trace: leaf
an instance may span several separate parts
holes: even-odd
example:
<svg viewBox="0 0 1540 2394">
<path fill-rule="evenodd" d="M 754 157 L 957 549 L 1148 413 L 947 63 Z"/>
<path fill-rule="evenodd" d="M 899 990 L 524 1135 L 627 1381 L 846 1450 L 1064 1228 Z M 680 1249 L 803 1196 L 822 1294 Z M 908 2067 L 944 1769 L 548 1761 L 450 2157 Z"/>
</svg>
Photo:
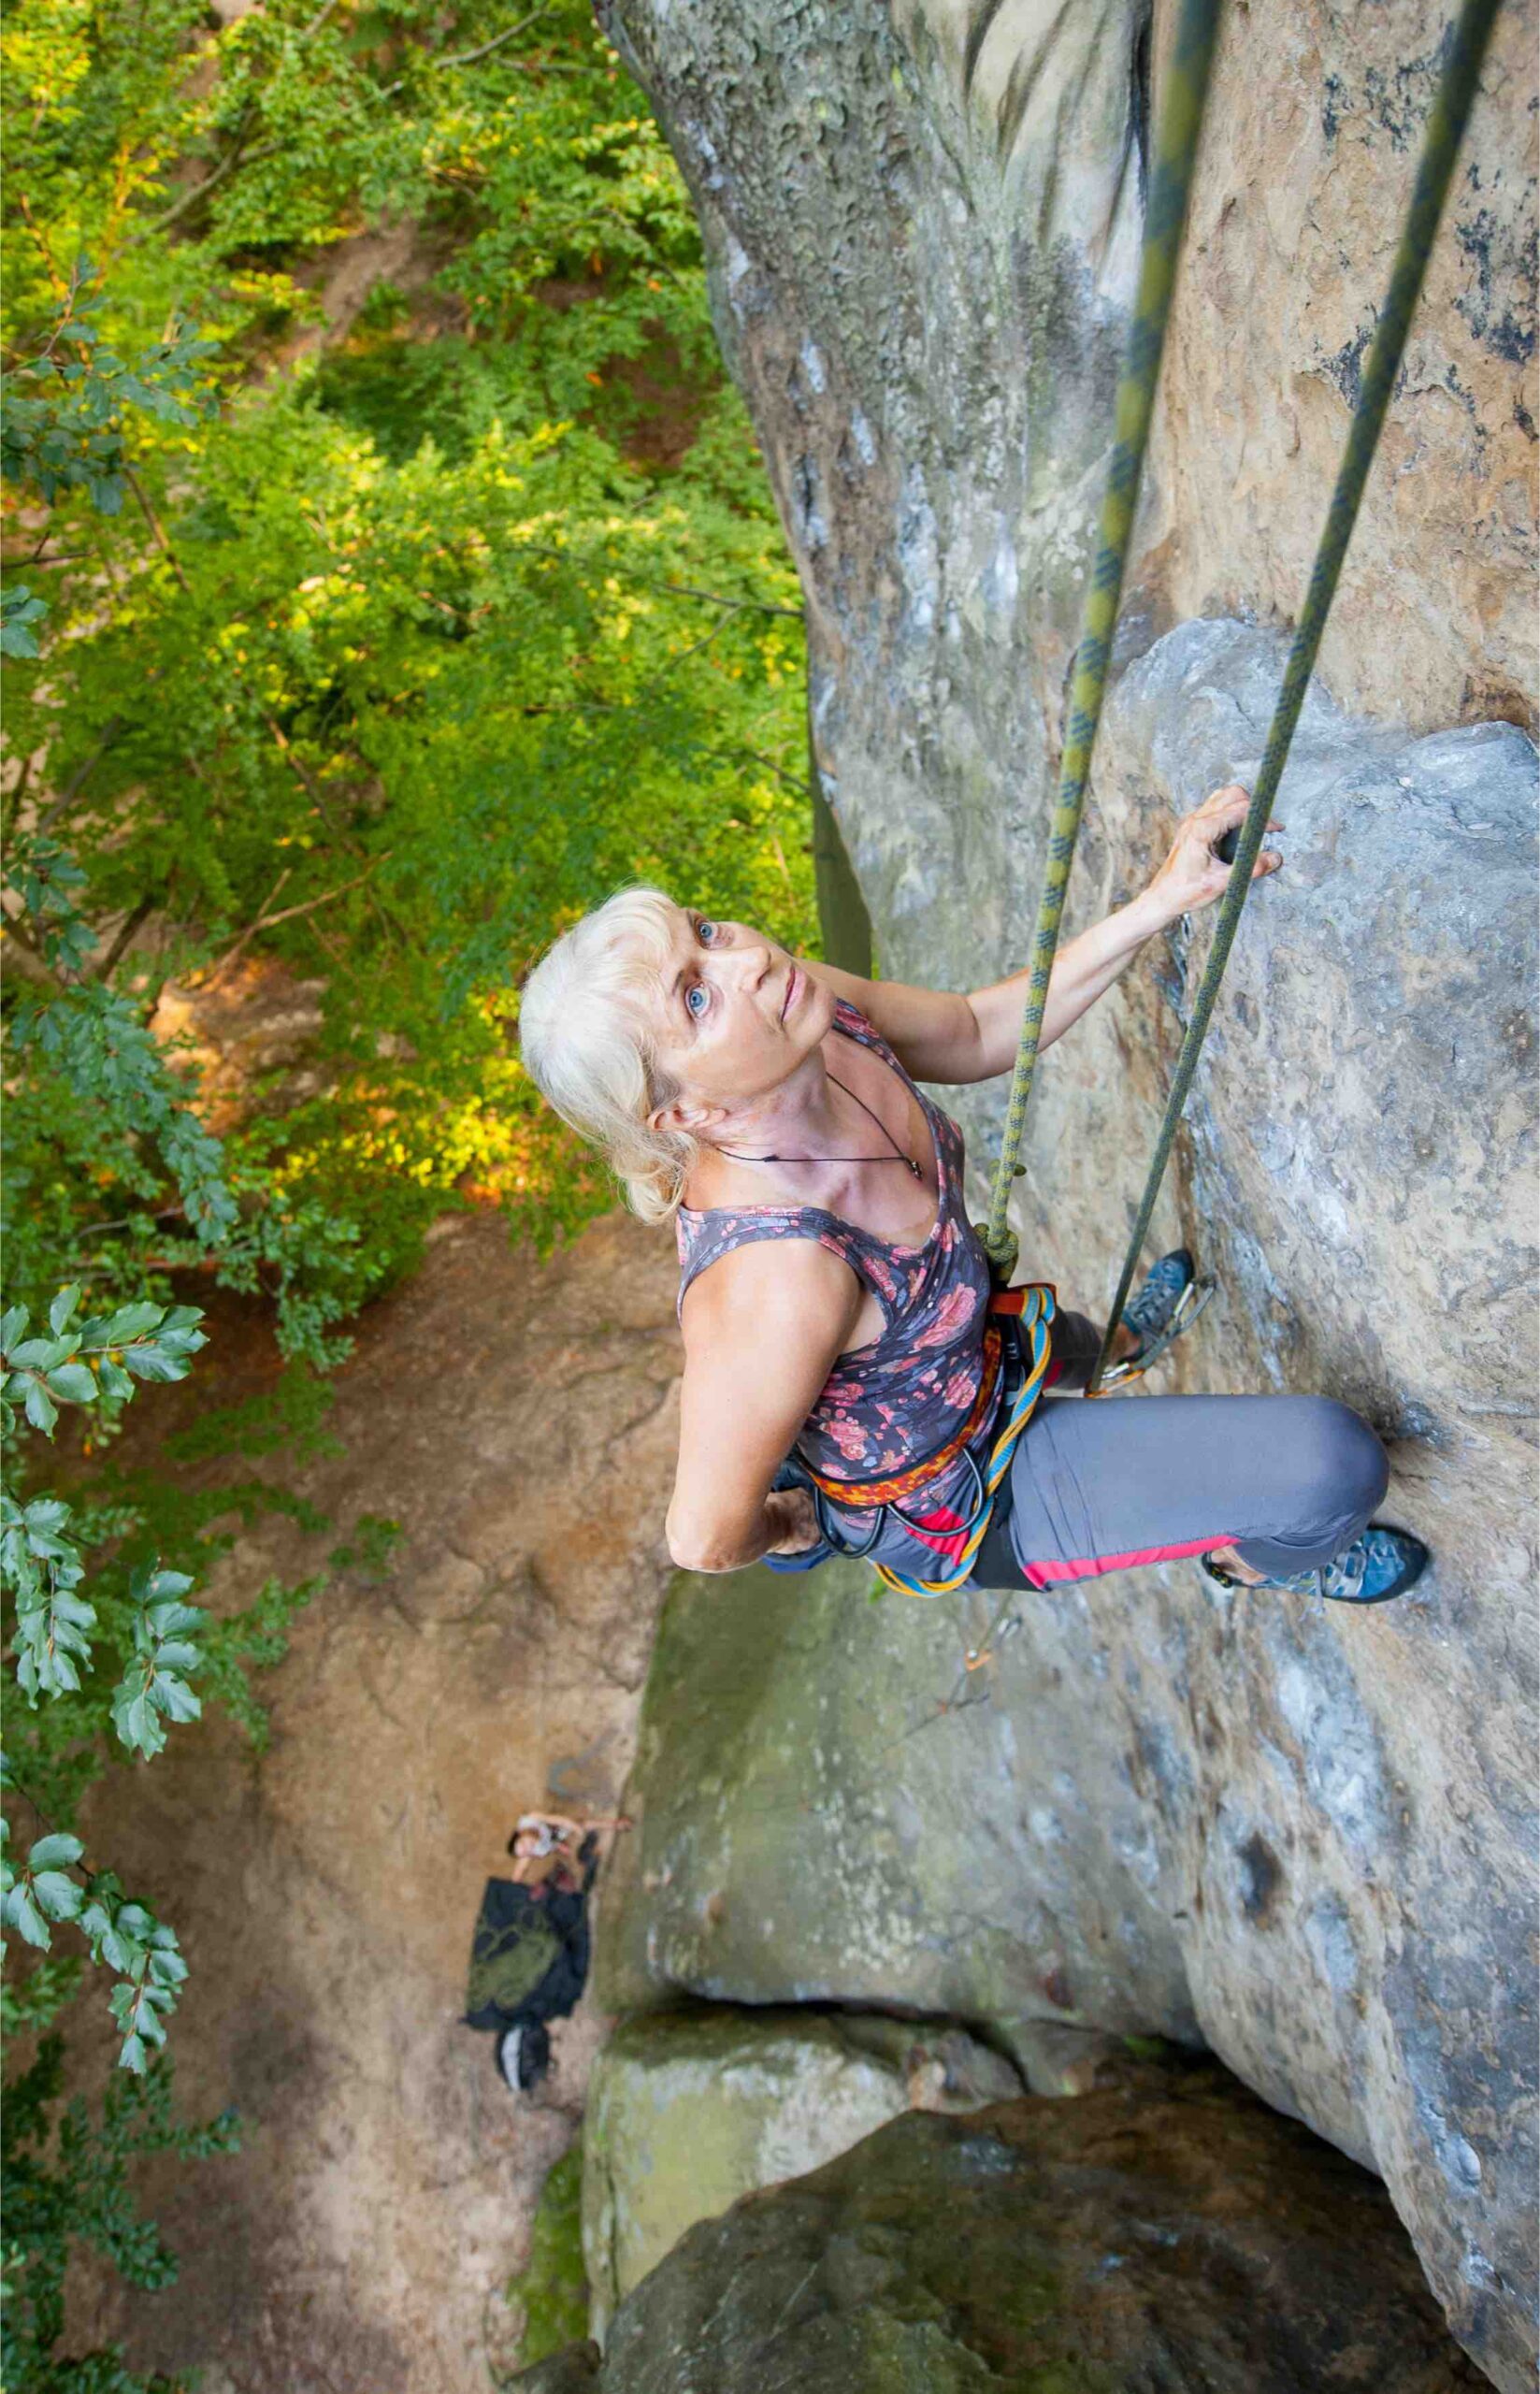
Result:
<svg viewBox="0 0 1540 2394">
<path fill-rule="evenodd" d="M 6 1927 L 14 1928 L 31 1944 L 41 1949 L 49 1948 L 51 1940 L 48 1925 L 34 1901 L 27 1882 L 22 1879 L 7 1892 L 0 1905 L 0 1920 Z"/>
<path fill-rule="evenodd" d="M 44 1497 L 32 1500 L 25 1507 L 24 1519 L 29 1536 L 52 1539 L 69 1520 L 72 1508 L 63 1498 Z"/>
<path fill-rule="evenodd" d="M 166 1742 L 166 1733 L 145 1681 L 142 1667 L 137 1664 L 113 1695 L 111 1709 L 112 1720 L 121 1741 L 131 1750 L 151 1757 L 162 1752 Z"/>
<path fill-rule="evenodd" d="M 81 1840 L 69 1833 L 54 1832 L 33 1843 L 28 1857 L 28 1868 L 35 1871 L 54 1869 L 79 1862 L 83 1852 Z"/>
<path fill-rule="evenodd" d="M 83 1901 L 83 1891 L 79 1882 L 59 1871 L 47 1870 L 36 1875 L 33 1881 L 33 1893 L 38 1906 L 49 1918 L 57 1921 L 70 1921 L 79 1913 Z"/>
<path fill-rule="evenodd" d="M 122 1363 L 137 1377 L 144 1380 L 167 1383 L 183 1378 L 189 1368 L 188 1360 L 168 1351 L 162 1344 L 146 1344 L 126 1347 L 122 1353 Z"/>
<path fill-rule="evenodd" d="M 47 1385 L 51 1394 L 63 1402 L 75 1403 L 91 1403 L 97 1399 L 99 1392 L 96 1377 L 88 1365 L 71 1363 L 64 1364 L 47 1374 Z"/>
<path fill-rule="evenodd" d="M 101 1343 L 106 1346 L 122 1346 L 154 1328 L 160 1323 L 166 1309 L 152 1303 L 141 1302 L 120 1307 L 101 1328 Z"/>
<path fill-rule="evenodd" d="M 21 1344 L 8 1354 L 7 1363 L 13 1370 L 31 1370 L 47 1367 L 65 1362 L 74 1350 L 74 1342 L 35 1337 Z"/>
<path fill-rule="evenodd" d="M 209 1615 L 205 1608 L 186 1605 L 175 1600 L 165 1600 L 151 1605 L 145 1612 L 144 1622 L 151 1635 L 157 1640 L 197 1634 L 208 1621 Z M 183 1587 L 191 1583 L 185 1579 L 181 1579 Z M 180 1575 L 162 1575 L 167 1578 Z"/>
<path fill-rule="evenodd" d="M 158 1674 L 151 1689 L 151 1695 L 159 1709 L 175 1722 L 185 1723 L 201 1718 L 201 1701 L 195 1693 L 181 1680 L 168 1674 Z"/>
<path fill-rule="evenodd" d="M 147 2068 L 147 2056 L 145 2045 L 138 2035 L 131 2034 L 125 2038 L 120 2054 L 118 2066 L 138 2075 L 143 2075 Z"/>
<path fill-rule="evenodd" d="M 35 1428 L 50 1435 L 58 1418 L 58 1411 L 42 1382 L 33 1377 L 27 1383 L 24 1404 L 26 1417 Z"/>
<path fill-rule="evenodd" d="M 179 1626 L 192 1626 L 194 1622 L 183 1617 L 194 1613 L 201 1619 L 197 1608 L 183 1607 L 175 1601 L 194 1584 L 192 1576 L 155 1565 L 145 1573 L 136 1573 L 133 1587 L 136 1599 L 150 1606 L 149 1620 L 157 1627 L 162 1618 Z"/>
<path fill-rule="evenodd" d="M 80 1284 L 70 1284 L 59 1290 L 50 1303 L 49 1316 L 50 1325 L 55 1336 L 60 1335 L 76 1309 L 81 1293 Z"/>
<path fill-rule="evenodd" d="M 158 1641 L 154 1650 L 157 1669 L 169 1672 L 183 1673 L 197 1666 L 201 1657 L 199 1648 L 185 1639 Z"/>
<path fill-rule="evenodd" d="M 13 1305 L 0 1315 L 0 1351 L 8 1357 L 10 1349 L 20 1341 L 29 1318 L 25 1306 Z"/>
</svg>

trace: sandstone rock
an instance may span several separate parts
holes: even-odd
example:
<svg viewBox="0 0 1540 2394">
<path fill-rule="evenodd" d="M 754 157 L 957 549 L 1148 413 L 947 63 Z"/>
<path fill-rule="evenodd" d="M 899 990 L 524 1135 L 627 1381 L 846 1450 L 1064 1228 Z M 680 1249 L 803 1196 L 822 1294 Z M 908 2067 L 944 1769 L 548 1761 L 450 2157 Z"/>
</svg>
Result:
<svg viewBox="0 0 1540 2394">
<path fill-rule="evenodd" d="M 600 2349 L 590 2340 L 583 2340 L 519 2373 L 513 2381 L 527 2394 L 587 2394 L 599 2384 Z"/>
<path fill-rule="evenodd" d="M 750 2191 L 816 2168 L 907 2109 L 967 2110 L 1019 2092 L 1019 2081 L 1009 2064 L 959 2030 L 884 2018 L 796 2012 L 695 2012 L 624 2021 L 599 2057 L 589 2085 L 584 2131 L 584 2243 L 594 2334 L 601 2339 L 615 2307 L 698 2220 L 712 2216 Z"/>
<path fill-rule="evenodd" d="M 1523 264 L 1533 137 L 1528 25 L 1504 12 L 1282 802 L 1288 868 L 1249 911 L 1156 1233 L 1188 1237 L 1221 1278 L 1222 1303 L 1163 1387 L 1320 1387 L 1358 1403 L 1394 1441 L 1390 1514 L 1431 1539 L 1437 1573 L 1383 1619 L 1203 1599 L 1182 1572 L 1029 1600 L 997 1669 L 996 1706 L 915 1727 L 957 1677 L 955 1630 L 836 1595 L 712 1597 L 703 1644 L 734 1632 L 755 1657 L 734 1720 L 783 1816 L 712 1782 L 691 1698 L 675 1689 L 669 1723 L 708 1768 L 702 1822 L 657 1828 L 676 1873 L 622 1943 L 629 1983 L 767 2001 L 817 1994 L 1207 2040 L 1259 2091 L 1383 2171 L 1457 2331 L 1505 2388 L 1532 2382 L 1533 2330 L 1533 759 L 1509 721 L 1533 716 L 1531 291 Z M 814 754 L 894 976 L 971 988 L 1023 961 L 1135 255 L 1148 79 L 1171 10 L 1088 0 L 1055 11 L 952 0 L 829 8 L 819 0 L 607 0 L 602 9 L 652 92 L 702 211 L 725 350 L 754 410 L 806 592 Z M 1265 624 L 1299 606 L 1432 81 L 1446 12 L 1419 0 L 1336 14 L 1296 5 L 1228 13 L 1110 709 L 1068 929 L 1131 892 L 1158 858 L 1173 809 L 1256 769 L 1282 648 Z M 1208 926 L 1182 929 L 1043 1064 L 1020 1212 L 1025 1265 L 1090 1310 L 1106 1302 Z M 812 1919 L 793 1917 L 784 1870 L 794 1849 L 833 1874 Z M 1000 1118 L 997 1090 L 958 1099 L 978 1167 Z"/>
<path fill-rule="evenodd" d="M 759 1571 L 677 1587 L 660 1629 L 627 1810 L 639 1817 L 604 1902 L 598 1950 L 599 1997 L 612 2011 L 675 1999 L 889 2005 L 988 2023 L 1038 2084 L 1025 2021 L 1208 2043 L 1281 2110 L 1303 2117 L 1383 2175 L 1465 2338 L 1501 2384 L 1518 2387 L 1526 2346 L 1533 2225 L 1533 2010 L 1524 1943 L 1530 1900 L 1514 1787 L 1500 1805 L 1461 1749 L 1477 1725 L 1439 1711 L 1461 1664 L 1447 1604 L 1434 1594 L 1370 1618 L 1276 1596 L 1210 1599 L 1187 1565 L 1018 1601 L 1022 1633 L 998 1640 L 984 1688 L 958 1666 L 967 1616 L 890 1595 L 870 1605 L 865 1567 L 843 1564 L 798 1580 Z"/>
<path fill-rule="evenodd" d="M 1447 2335 L 1382 2188 L 1367 2174 L 1211 2070 L 1065 2103 L 1027 2099 L 957 2119 L 909 2114 L 813 2174 L 742 2200 L 722 2218 L 696 2226 L 619 2309 L 594 2387 L 605 2394 L 982 2394 L 1104 2393 L 1113 2388 L 1200 2387 L 1215 2394 L 1448 2394 L 1479 2380 Z"/>
</svg>

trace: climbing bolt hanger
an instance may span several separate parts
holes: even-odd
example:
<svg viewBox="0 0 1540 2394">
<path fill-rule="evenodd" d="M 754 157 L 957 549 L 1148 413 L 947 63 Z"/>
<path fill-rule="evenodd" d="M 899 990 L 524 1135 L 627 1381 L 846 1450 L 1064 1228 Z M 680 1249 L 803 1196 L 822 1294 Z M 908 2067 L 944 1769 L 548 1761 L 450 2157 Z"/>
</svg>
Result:
<svg viewBox="0 0 1540 2394">
<path fill-rule="evenodd" d="M 1115 403 L 1115 439 L 1100 522 L 1100 536 L 1072 673 L 1064 746 L 1030 961 L 1030 976 L 987 1221 L 979 1230 L 996 1281 L 1008 1284 L 1015 1266 L 1018 1244 L 1007 1219 L 1012 1182 L 1016 1175 L 1043 1017 L 1102 700 L 1219 16 L 1219 0 L 1182 0 L 1171 54 L 1161 70 L 1161 95 L 1134 313 Z"/>
<path fill-rule="evenodd" d="M 1429 117 L 1414 189 L 1332 495 L 1246 817 L 1241 828 L 1207 964 L 1193 1004 L 1143 1197 L 1087 1393 L 1095 1395 L 1109 1363 L 1115 1329 L 1121 1319 L 1262 843 L 1391 394 L 1500 0 L 1467 0 L 1447 40 L 1439 85 Z"/>
</svg>

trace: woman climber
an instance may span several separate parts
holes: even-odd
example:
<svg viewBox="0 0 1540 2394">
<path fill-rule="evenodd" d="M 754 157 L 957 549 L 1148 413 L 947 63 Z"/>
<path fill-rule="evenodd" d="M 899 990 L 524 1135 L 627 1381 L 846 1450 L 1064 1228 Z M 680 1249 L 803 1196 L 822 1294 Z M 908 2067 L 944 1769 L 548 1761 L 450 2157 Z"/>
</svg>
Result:
<svg viewBox="0 0 1540 2394">
<path fill-rule="evenodd" d="M 558 939 L 529 977 L 521 1002 L 524 1062 L 552 1105 L 604 1151 L 644 1220 L 675 1219 L 682 1262 L 680 1315 L 685 1348 L 679 1464 L 667 1531 L 674 1560 L 691 1570 L 724 1573 L 766 1558 L 794 1569 L 833 1551 L 862 1552 L 906 1585 L 956 1565 L 986 1510 L 983 1469 L 1009 1389 L 986 1258 L 964 1208 L 962 1132 L 915 1082 L 972 1083 L 1010 1071 L 1026 994 L 1025 973 L 961 997 L 883 982 L 797 959 L 758 932 L 639 887 L 622 891 Z M 1366 1604 L 1409 1588 L 1428 1558 L 1418 1539 L 1371 1521 L 1389 1482 L 1384 1449 L 1360 1415 L 1326 1396 L 1172 1396 L 1143 1402 L 1040 1403 L 1015 1447 L 965 1585 L 1043 1588 L 1137 1565 L 1194 1557 L 1211 1585 L 1282 1588 Z M 1047 994 L 1040 1046 L 1058 1040 L 1111 986 L 1153 934 L 1222 895 L 1229 873 L 1214 845 L 1245 816 L 1247 792 L 1231 785 L 1181 821 L 1169 854 L 1143 893 L 1059 950 Z M 1182 1249 L 1157 1263 L 1126 1310 L 1113 1352 L 1135 1367 L 1180 1328 L 1194 1293 L 1192 1259 Z M 1046 1380 L 1062 1392 L 1086 1386 L 1101 1337 L 1086 1319 L 1051 1307 Z M 1254 869 L 1261 878 L 1282 862 L 1268 849 Z"/>
</svg>

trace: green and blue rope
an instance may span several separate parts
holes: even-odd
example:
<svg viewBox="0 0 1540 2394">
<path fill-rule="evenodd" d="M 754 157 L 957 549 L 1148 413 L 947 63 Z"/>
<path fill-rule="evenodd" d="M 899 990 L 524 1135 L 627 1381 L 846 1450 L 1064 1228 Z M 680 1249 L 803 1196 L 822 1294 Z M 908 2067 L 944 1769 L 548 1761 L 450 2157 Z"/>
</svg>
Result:
<svg viewBox="0 0 1540 2394">
<path fill-rule="evenodd" d="M 1246 817 L 1240 831 L 1207 964 L 1194 1001 L 1152 1161 L 1088 1392 L 1094 1396 L 1109 1363 L 1115 1326 L 1121 1320 L 1267 827 L 1373 461 L 1501 0 L 1466 0 L 1447 40 L 1440 80 L 1429 118 L 1414 189 L 1376 331 L 1364 366 L 1360 394 Z"/>
<path fill-rule="evenodd" d="M 1018 1245 L 1007 1215 L 1023 1137 L 1041 1028 L 1104 691 L 1220 13 L 1220 0 L 1183 0 L 1169 61 L 1164 65 L 1135 309 L 1116 398 L 1114 445 L 1100 520 L 1100 537 L 1073 667 L 1064 745 L 1030 960 L 1030 975 L 987 1221 L 979 1229 L 997 1283 L 1011 1281 Z"/>
</svg>

